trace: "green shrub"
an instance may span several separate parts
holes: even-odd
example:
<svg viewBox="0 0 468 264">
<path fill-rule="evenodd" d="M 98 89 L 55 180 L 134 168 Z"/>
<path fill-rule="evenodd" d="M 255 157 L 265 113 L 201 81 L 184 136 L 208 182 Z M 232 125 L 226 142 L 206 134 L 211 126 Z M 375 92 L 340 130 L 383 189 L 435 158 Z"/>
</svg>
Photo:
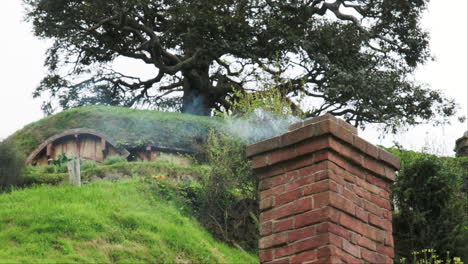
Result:
<svg viewBox="0 0 468 264">
<path fill-rule="evenodd" d="M 94 168 L 97 168 L 98 167 L 98 163 L 95 161 L 89 160 L 85 160 L 87 161 L 82 162 L 80 167 L 82 171 Z"/>
<path fill-rule="evenodd" d="M 0 142 L 0 189 L 2 188 L 19 184 L 21 179 L 22 174 L 25 167 L 25 157 L 17 150 L 17 146 L 14 142 L 9 140 L 4 141 Z"/>
<path fill-rule="evenodd" d="M 436 250 L 432 249 L 422 249 L 424 250 L 411 252 L 411 257 L 408 259 L 404 257 L 400 258 L 401 259 L 396 259 L 396 263 L 403 264 L 465 264 L 459 257 L 451 257 L 448 251 L 445 256 L 439 256 Z"/>
<path fill-rule="evenodd" d="M 439 252 L 449 251 L 466 259 L 467 245 L 458 242 L 467 237 L 467 214 L 467 199 L 466 194 L 462 193 L 463 180 L 468 170 L 465 159 L 455 158 L 445 158 L 427 154 L 404 151 L 392 151 L 401 158 L 402 167 L 397 176 L 393 189 L 392 195 L 395 211 L 393 223 L 394 229 L 395 247 L 397 258 L 404 257 L 409 260 L 413 251 L 419 251 L 426 248 L 432 248 Z"/>
<path fill-rule="evenodd" d="M 250 161 L 245 157 L 245 142 L 222 133 L 211 131 L 209 135 L 206 147 L 207 164 L 211 167 L 211 171 L 207 176 L 202 179 L 201 191 L 197 193 L 201 195 L 199 204 L 200 208 L 199 216 L 202 223 L 218 237 L 228 242 L 250 250 L 256 250 L 258 235 L 256 223 L 256 215 L 258 215 L 258 209 L 256 188 L 257 184 L 255 176 L 253 177 Z"/>
<path fill-rule="evenodd" d="M 110 165 L 123 162 L 127 162 L 127 159 L 123 158 L 125 157 L 117 156 L 112 156 L 107 158 L 103 161 L 104 166 L 105 165 Z"/>
</svg>

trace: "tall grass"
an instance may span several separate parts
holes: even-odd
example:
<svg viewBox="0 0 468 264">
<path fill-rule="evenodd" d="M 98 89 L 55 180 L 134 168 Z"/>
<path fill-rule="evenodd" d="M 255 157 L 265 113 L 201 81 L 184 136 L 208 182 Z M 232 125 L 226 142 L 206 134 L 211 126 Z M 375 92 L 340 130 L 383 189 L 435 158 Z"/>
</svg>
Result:
<svg viewBox="0 0 468 264">
<path fill-rule="evenodd" d="M 0 195 L 0 263 L 153 263 L 253 263 L 259 261 L 254 256 L 216 241 L 191 217 L 185 214 L 178 202 L 161 197 L 144 180 L 132 179 L 115 182 L 98 181 L 82 187 L 62 186 L 40 186 Z"/>
</svg>

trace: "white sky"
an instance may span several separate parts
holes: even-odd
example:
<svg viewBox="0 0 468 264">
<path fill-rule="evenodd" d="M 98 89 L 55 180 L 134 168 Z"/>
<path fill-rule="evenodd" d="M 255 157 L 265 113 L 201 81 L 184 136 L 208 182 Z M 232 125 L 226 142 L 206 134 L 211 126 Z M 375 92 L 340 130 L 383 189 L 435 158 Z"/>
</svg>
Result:
<svg viewBox="0 0 468 264">
<path fill-rule="evenodd" d="M 24 126 L 43 117 L 40 107 L 42 100 L 32 100 L 32 92 L 45 74 L 43 63 L 48 44 L 33 36 L 31 25 L 23 21 L 23 11 L 20 0 L 3 0 L 0 6 L 0 139 L 5 138 Z M 451 97 L 456 99 L 461 108 L 458 115 L 468 115 L 467 104 L 468 99 L 467 68 L 467 21 L 468 13 L 467 0 L 432 0 L 429 6 L 429 10 L 423 17 L 423 27 L 429 30 L 431 35 L 431 49 L 436 58 L 436 62 L 431 62 L 419 69 L 415 76 L 416 81 L 429 84 L 433 89 L 442 90 Z M 390 146 L 395 140 L 406 148 L 420 151 L 425 148 L 433 153 L 445 155 L 453 155 L 453 149 L 455 140 L 463 135 L 464 131 L 468 130 L 467 124 L 461 124 L 454 118 L 451 125 L 440 127 L 433 127 L 429 125 L 414 127 L 397 135 L 386 135 L 384 139 L 377 128 L 371 127 L 359 132 L 361 136 L 372 143 Z"/>
</svg>

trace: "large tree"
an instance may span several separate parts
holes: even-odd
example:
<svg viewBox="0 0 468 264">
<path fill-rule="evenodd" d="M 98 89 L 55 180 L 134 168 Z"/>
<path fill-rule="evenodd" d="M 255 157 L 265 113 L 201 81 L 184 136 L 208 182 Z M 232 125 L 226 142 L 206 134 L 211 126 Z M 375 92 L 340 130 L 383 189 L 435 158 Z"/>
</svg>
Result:
<svg viewBox="0 0 468 264">
<path fill-rule="evenodd" d="M 430 59 L 427 33 L 420 26 L 421 15 L 427 6 L 427 0 L 276 0 L 40 0 L 23 0 L 26 5 L 27 19 L 32 22 L 36 36 L 54 41 L 44 62 L 50 71 L 37 88 L 34 96 L 51 95 L 44 106 L 50 110 L 50 104 L 57 101 L 62 109 L 87 104 L 101 104 L 135 106 L 171 106 L 180 107 L 183 112 L 207 115 L 214 109 L 229 108 L 235 90 L 255 93 L 259 80 L 273 82 L 296 110 L 303 110 L 309 117 L 327 112 L 343 117 L 358 126 L 366 123 L 415 124 L 436 117 L 446 117 L 454 114 L 455 105 L 438 91 L 430 89 L 411 80 L 415 68 Z M 112 62 L 120 56 L 135 59 L 154 67 L 154 77 L 144 80 L 139 76 L 129 76 L 112 69 Z M 304 94 L 307 99 L 299 106 L 295 98 Z"/>
</svg>

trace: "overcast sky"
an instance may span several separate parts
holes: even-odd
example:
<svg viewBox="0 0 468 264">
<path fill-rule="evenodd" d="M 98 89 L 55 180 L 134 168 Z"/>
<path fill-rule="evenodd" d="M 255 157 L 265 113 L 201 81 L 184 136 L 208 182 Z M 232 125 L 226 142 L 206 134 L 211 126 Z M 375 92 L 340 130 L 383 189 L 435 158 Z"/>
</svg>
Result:
<svg viewBox="0 0 468 264">
<path fill-rule="evenodd" d="M 24 126 L 43 117 L 40 107 L 40 100 L 32 100 L 32 92 L 46 72 L 43 63 L 48 42 L 35 38 L 31 32 L 31 25 L 23 21 L 23 11 L 21 5 L 21 0 L 2 0 L 0 7 L 0 27 L 1 31 L 0 50 L 0 139 L 5 138 Z M 432 0 L 428 11 L 423 18 L 423 27 L 429 30 L 431 37 L 431 48 L 436 61 L 419 68 L 414 78 L 420 82 L 429 84 L 432 88 L 442 90 L 460 104 L 460 110 L 458 115 L 468 115 L 467 104 L 468 99 L 467 68 L 467 16 L 467 0 Z M 359 132 L 362 137 L 375 144 L 391 146 L 393 142 L 398 142 L 406 148 L 419 151 L 425 149 L 436 154 L 453 156 L 453 149 L 455 140 L 463 135 L 464 131 L 468 130 L 467 123 L 461 124 L 454 118 L 451 125 L 436 127 L 425 125 L 411 128 L 406 132 L 402 132 L 396 135 L 383 135 L 377 128 L 371 127 Z"/>
</svg>

